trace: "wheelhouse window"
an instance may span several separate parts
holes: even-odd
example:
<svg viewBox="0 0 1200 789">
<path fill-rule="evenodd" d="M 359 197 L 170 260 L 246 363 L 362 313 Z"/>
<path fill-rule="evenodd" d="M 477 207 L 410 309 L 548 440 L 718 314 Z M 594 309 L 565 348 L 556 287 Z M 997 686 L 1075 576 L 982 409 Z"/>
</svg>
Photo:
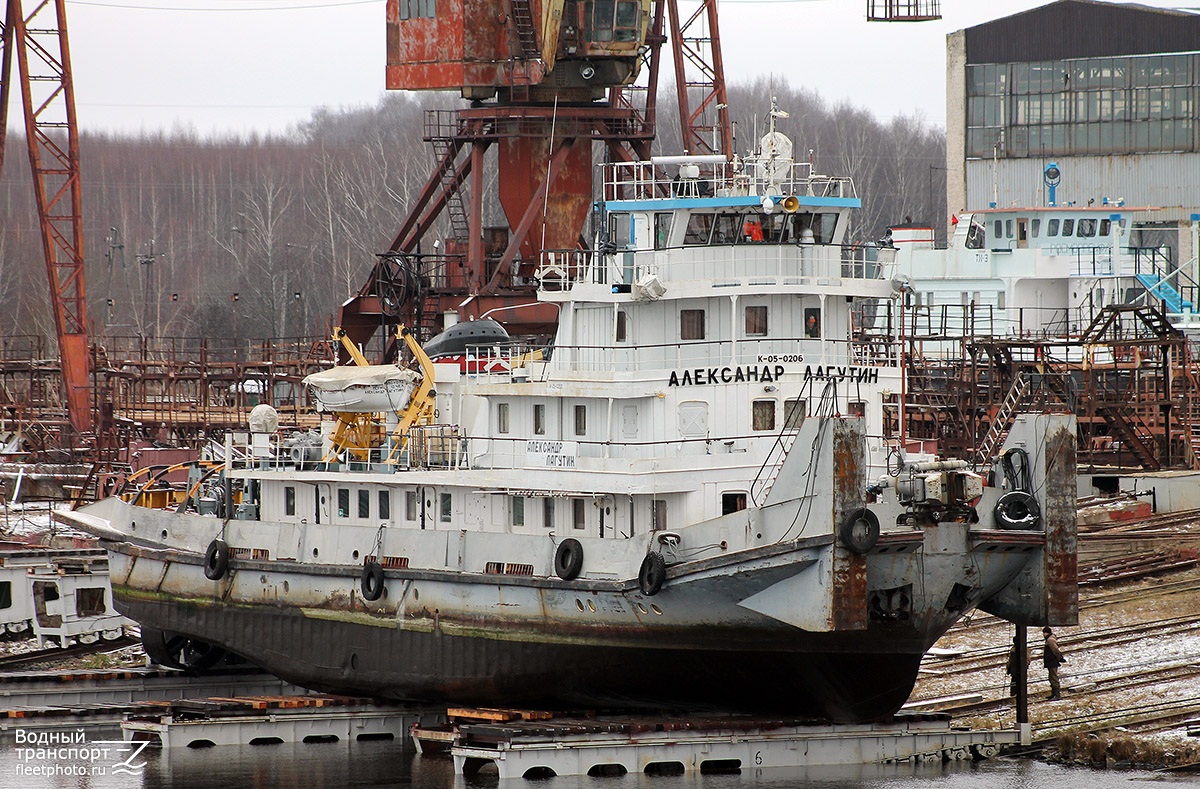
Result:
<svg viewBox="0 0 1200 789">
<path fill-rule="evenodd" d="M 296 513 L 296 491 L 294 486 L 284 486 L 284 507 L 285 515 L 293 517 Z"/>
<path fill-rule="evenodd" d="M 764 305 L 756 305 L 745 307 L 745 336 L 766 336 L 768 333 L 768 308 Z"/>
<path fill-rule="evenodd" d="M 680 313 L 680 335 L 682 340 L 705 340 L 705 310 L 683 309 Z"/>
<path fill-rule="evenodd" d="M 587 429 L 587 409 L 585 405 L 577 404 L 574 409 L 575 435 L 580 436 L 586 435 Z"/>
<path fill-rule="evenodd" d="M 366 489 L 361 489 L 357 491 L 357 516 L 361 519 L 366 519 L 370 517 L 370 491 Z"/>
<path fill-rule="evenodd" d="M 544 435 L 546 431 L 546 408 L 544 404 L 536 404 L 533 406 L 534 428 L 534 434 L 539 435 Z"/>
<path fill-rule="evenodd" d="M 664 249 L 668 247 L 673 216 L 670 212 L 659 212 L 654 214 L 654 249 Z"/>
<path fill-rule="evenodd" d="M 448 523 L 452 521 L 453 507 L 452 494 L 448 493 L 440 493 L 440 518 L 441 522 Z"/>
<path fill-rule="evenodd" d="M 338 516 L 342 518 L 348 518 L 350 515 L 350 493 L 349 489 L 343 488 L 338 488 Z"/>
<path fill-rule="evenodd" d="M 595 42 L 632 42 L 638 40 L 640 9 L 637 0 L 588 0 L 585 4 L 585 10 L 589 31 L 588 40 Z"/>
<path fill-rule="evenodd" d="M 770 431 L 775 429 L 776 400 L 771 399 L 769 400 L 755 400 L 752 404 L 752 429 L 756 431 Z"/>
<path fill-rule="evenodd" d="M 684 237 L 684 245 L 704 245 L 708 244 L 713 225 L 713 214 L 692 214 L 689 218 Z"/>
<path fill-rule="evenodd" d="M 498 433 L 505 434 L 509 433 L 510 429 L 510 406 L 508 402 L 497 403 L 497 429 Z"/>
</svg>

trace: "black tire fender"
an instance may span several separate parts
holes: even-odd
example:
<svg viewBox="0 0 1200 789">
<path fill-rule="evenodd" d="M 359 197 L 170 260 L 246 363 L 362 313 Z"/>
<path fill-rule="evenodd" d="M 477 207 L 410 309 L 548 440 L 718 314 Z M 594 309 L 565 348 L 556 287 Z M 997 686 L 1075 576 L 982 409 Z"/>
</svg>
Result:
<svg viewBox="0 0 1200 789">
<path fill-rule="evenodd" d="M 839 526 L 838 531 L 838 537 L 841 543 L 849 550 L 858 554 L 865 554 L 871 551 L 877 543 L 880 535 L 880 524 L 877 516 L 869 508 L 862 507 L 853 510 L 847 514 Z"/>
<path fill-rule="evenodd" d="M 661 553 L 652 551 L 644 557 L 639 570 L 638 579 L 639 587 L 642 593 L 648 596 L 654 596 L 660 591 L 665 581 L 666 573 L 666 567 L 665 560 Z"/>
<path fill-rule="evenodd" d="M 1038 530 L 1041 526 L 1041 516 L 1040 507 L 1036 498 L 1032 495 L 1023 491 L 1010 491 L 1000 497 L 993 510 L 993 516 L 996 524 L 999 528 L 1009 530 Z"/>
<path fill-rule="evenodd" d="M 368 601 L 376 601 L 381 597 L 384 587 L 384 570 L 378 561 L 370 560 L 364 563 L 360 581 L 362 597 Z"/>
<path fill-rule="evenodd" d="M 226 573 L 229 566 L 230 550 L 228 545 L 224 540 L 217 538 L 210 543 L 205 554 L 204 569 L 205 577 L 211 580 L 220 580 Z"/>
<path fill-rule="evenodd" d="M 581 543 L 575 538 L 567 538 L 560 543 L 556 550 L 554 561 L 554 570 L 556 575 L 564 580 L 572 580 L 579 576 L 582 569 L 584 554 Z"/>
</svg>

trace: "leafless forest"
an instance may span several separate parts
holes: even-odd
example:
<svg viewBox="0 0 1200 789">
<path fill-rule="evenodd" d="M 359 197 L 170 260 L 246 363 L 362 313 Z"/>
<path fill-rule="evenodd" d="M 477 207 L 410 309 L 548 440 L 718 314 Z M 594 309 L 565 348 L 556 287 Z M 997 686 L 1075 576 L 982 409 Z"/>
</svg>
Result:
<svg viewBox="0 0 1200 789">
<path fill-rule="evenodd" d="M 386 248 L 433 166 L 433 153 L 421 138 L 424 109 L 458 106 L 457 98 L 436 94 L 392 94 L 370 109 L 317 112 L 289 136 L 213 140 L 183 133 L 137 136 L 81 136 L 88 310 L 94 336 L 293 338 L 325 334 L 340 302 L 360 287 L 378 252 Z M 772 94 L 790 115 L 778 127 L 793 138 L 798 159 L 812 149 L 816 172 L 853 177 L 865 205 L 854 230 L 855 240 L 870 240 L 907 216 L 944 228 L 944 133 L 915 116 L 885 121 L 850 103 L 830 105 L 814 92 L 780 85 L 778 80 L 731 86 L 728 95 L 737 120 L 736 146 L 748 152 L 763 132 Z M 0 188 L 0 328 L 6 336 L 55 334 L 22 136 L 10 132 Z M 678 128 L 663 90 L 659 114 L 659 149 L 677 151 Z"/>
</svg>

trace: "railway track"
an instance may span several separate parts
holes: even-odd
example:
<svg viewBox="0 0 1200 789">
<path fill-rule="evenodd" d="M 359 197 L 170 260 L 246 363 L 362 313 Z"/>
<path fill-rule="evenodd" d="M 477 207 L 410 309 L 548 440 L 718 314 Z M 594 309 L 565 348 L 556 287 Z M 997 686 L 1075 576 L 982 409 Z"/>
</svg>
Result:
<svg viewBox="0 0 1200 789">
<path fill-rule="evenodd" d="M 123 636 L 113 640 L 100 640 L 91 644 L 76 644 L 64 648 L 56 647 L 0 657 L 0 671 L 6 671 L 11 669 L 36 663 L 59 660 L 115 650 L 140 643 L 140 639 L 127 636 Z"/>
</svg>

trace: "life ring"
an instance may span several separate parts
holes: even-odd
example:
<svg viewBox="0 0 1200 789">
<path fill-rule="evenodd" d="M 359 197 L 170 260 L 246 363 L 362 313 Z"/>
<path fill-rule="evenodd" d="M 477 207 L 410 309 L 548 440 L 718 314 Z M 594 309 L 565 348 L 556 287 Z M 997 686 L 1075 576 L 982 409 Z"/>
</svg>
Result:
<svg viewBox="0 0 1200 789">
<path fill-rule="evenodd" d="M 638 577 L 639 587 L 643 594 L 650 596 L 656 595 L 661 589 L 665 581 L 666 569 L 665 560 L 661 553 L 652 551 L 647 554 L 641 564 Z"/>
<path fill-rule="evenodd" d="M 880 524 L 878 518 L 870 509 L 863 507 L 851 511 L 843 520 L 838 529 L 838 536 L 842 544 L 851 551 L 858 554 L 865 554 L 871 551 L 876 545 L 880 535 Z"/>
<path fill-rule="evenodd" d="M 554 569 L 557 576 L 564 580 L 573 580 L 580 574 L 584 559 L 583 548 L 579 541 L 573 538 L 567 538 L 558 545 L 555 555 L 554 564 Z"/>
<path fill-rule="evenodd" d="M 368 601 L 378 600 L 382 595 L 384 587 L 384 574 L 382 566 L 376 561 L 371 560 L 364 563 L 360 584 L 362 596 Z"/>
<path fill-rule="evenodd" d="M 229 547 L 224 540 L 217 538 L 212 541 L 208 547 L 205 556 L 204 571 L 205 577 L 211 580 L 218 580 L 224 576 L 228 569 L 230 553 Z"/>
<path fill-rule="evenodd" d="M 1038 530 L 1041 525 L 1041 518 L 1040 507 L 1035 497 L 1023 491 L 1011 491 L 1001 496 L 994 507 L 993 514 L 994 519 L 999 528 L 1009 530 Z"/>
</svg>

